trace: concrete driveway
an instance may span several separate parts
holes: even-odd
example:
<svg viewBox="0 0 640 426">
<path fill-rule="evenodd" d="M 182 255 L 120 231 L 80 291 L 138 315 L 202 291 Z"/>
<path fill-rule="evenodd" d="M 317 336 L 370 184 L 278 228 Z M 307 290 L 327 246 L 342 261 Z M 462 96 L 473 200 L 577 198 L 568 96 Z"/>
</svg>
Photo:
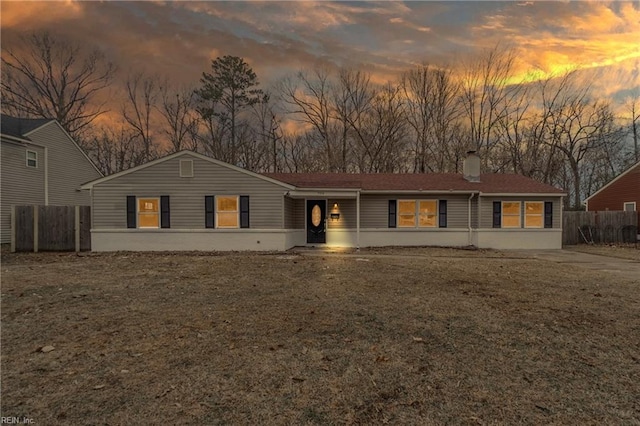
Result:
<svg viewBox="0 0 640 426">
<path fill-rule="evenodd" d="M 506 257 L 492 257 L 499 259 L 512 259 L 516 261 L 519 259 L 530 258 L 538 259 L 559 264 L 568 264 L 598 271 L 611 272 L 614 280 L 616 275 L 636 281 L 640 284 L 640 261 L 624 259 L 607 256 L 585 253 L 569 250 L 504 250 L 503 253 L 511 253 Z M 357 252 L 353 249 L 327 248 L 312 248 L 302 247 L 290 250 L 296 255 L 332 257 L 331 256 L 356 258 L 360 260 L 375 258 L 404 258 L 429 257 L 426 253 L 411 253 L 375 254 L 364 252 Z"/>
<path fill-rule="evenodd" d="M 640 262 L 632 260 L 623 259 L 606 256 L 584 253 L 568 250 L 548 250 L 542 251 L 532 250 L 522 251 L 528 253 L 535 258 L 561 264 L 568 264 L 599 271 L 611 272 L 614 274 L 640 282 Z"/>
</svg>

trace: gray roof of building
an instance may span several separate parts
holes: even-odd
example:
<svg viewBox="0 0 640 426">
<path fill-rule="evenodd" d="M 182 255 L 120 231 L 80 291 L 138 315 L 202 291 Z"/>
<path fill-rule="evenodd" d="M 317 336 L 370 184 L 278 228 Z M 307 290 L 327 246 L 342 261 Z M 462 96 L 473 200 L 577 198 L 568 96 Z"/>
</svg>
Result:
<svg viewBox="0 0 640 426">
<path fill-rule="evenodd" d="M 2 114 L 0 117 L 0 133 L 11 136 L 25 139 L 29 139 L 24 135 L 35 129 L 55 120 L 51 119 L 35 118 L 37 119 L 27 118 L 20 118 Z"/>
</svg>

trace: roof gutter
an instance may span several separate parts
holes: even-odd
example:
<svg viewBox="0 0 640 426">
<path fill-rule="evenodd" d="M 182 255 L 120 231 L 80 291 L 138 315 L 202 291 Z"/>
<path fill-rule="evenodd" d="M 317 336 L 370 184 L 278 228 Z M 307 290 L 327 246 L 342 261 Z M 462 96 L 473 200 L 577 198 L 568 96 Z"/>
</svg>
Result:
<svg viewBox="0 0 640 426">
<path fill-rule="evenodd" d="M 569 194 L 562 192 L 564 193 L 515 193 L 517 192 L 511 193 L 495 193 L 479 192 L 479 196 L 484 197 L 511 197 L 516 196 L 539 197 L 559 197 L 566 196 Z"/>
<path fill-rule="evenodd" d="M 451 189 L 435 190 L 428 190 L 417 189 L 413 190 L 362 190 L 361 193 L 374 195 L 378 194 L 382 195 L 387 194 L 461 194 L 466 195 L 471 193 L 476 194 L 481 194 L 481 192 L 477 190 L 455 190 Z"/>
<path fill-rule="evenodd" d="M 6 134 L 0 134 L 1 137 L 5 142 L 17 144 L 30 145 L 42 148 L 44 148 L 44 146 L 40 144 L 34 143 L 33 141 L 10 135 Z"/>
</svg>

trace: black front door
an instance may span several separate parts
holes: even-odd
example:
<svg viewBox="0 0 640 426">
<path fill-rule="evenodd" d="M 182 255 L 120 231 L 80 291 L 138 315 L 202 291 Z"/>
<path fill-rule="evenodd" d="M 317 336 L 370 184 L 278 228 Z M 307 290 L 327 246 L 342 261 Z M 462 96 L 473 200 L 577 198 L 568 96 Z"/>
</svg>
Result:
<svg viewBox="0 0 640 426">
<path fill-rule="evenodd" d="M 307 200 L 307 213 L 306 217 L 307 229 L 307 243 L 326 243 L 326 200 Z"/>
</svg>

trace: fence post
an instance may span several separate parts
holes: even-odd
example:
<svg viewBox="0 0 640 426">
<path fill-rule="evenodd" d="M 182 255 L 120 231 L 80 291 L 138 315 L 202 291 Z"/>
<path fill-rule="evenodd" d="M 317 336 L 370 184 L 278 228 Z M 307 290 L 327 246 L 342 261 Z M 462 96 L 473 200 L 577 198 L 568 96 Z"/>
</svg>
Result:
<svg viewBox="0 0 640 426">
<path fill-rule="evenodd" d="M 76 204 L 75 209 L 75 251 L 78 252 L 80 251 L 80 206 Z"/>
<path fill-rule="evenodd" d="M 16 215 L 15 205 L 11 205 L 11 223 L 10 228 L 11 226 L 10 247 L 10 251 L 15 254 L 16 248 L 16 220 L 15 213 Z"/>
<path fill-rule="evenodd" d="M 38 252 L 39 247 L 38 246 L 38 224 L 39 220 L 38 215 L 38 210 L 39 210 L 37 205 L 32 205 L 33 211 L 33 229 L 34 235 L 33 246 L 33 250 L 34 252 Z"/>
</svg>

